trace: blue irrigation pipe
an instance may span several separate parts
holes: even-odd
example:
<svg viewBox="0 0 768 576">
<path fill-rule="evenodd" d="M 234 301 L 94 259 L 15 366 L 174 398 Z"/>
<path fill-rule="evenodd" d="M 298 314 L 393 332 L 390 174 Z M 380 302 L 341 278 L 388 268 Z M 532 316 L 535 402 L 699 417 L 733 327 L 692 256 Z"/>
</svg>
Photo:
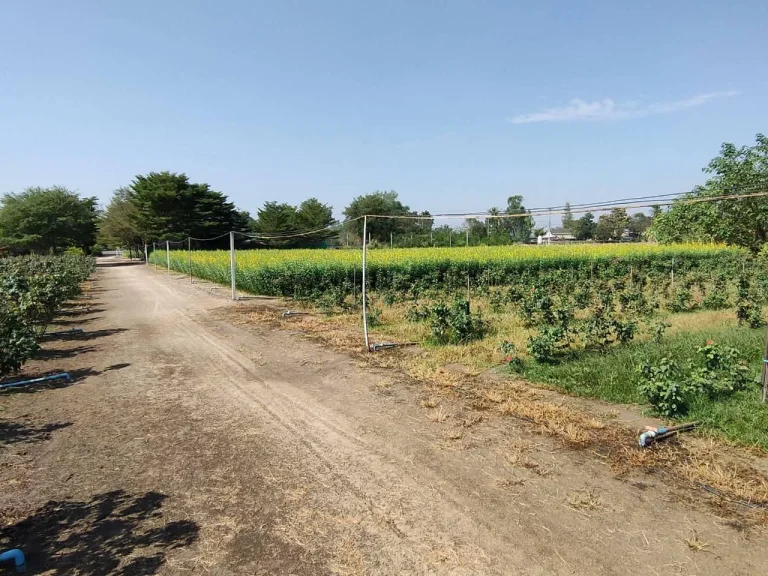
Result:
<svg viewBox="0 0 768 576">
<path fill-rule="evenodd" d="M 13 387 L 22 386 L 44 382 L 49 381 L 64 379 L 68 382 L 71 382 L 71 378 L 70 374 L 65 372 L 66 373 L 61 373 L 33 379 L 14 382 L 4 384 L 0 385 L 0 390 Z"/>
<path fill-rule="evenodd" d="M 17 548 L 8 550 L 0 554 L 0 563 L 3 562 L 13 561 L 15 566 L 16 572 L 21 573 L 26 572 L 26 563 L 25 556 L 22 550 Z"/>
</svg>

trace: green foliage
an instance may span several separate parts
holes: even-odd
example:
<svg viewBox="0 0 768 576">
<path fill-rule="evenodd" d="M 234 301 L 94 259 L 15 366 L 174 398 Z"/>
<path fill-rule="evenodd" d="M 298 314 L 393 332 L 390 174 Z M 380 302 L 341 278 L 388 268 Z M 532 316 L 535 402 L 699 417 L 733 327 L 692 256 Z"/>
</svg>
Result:
<svg viewBox="0 0 768 576">
<path fill-rule="evenodd" d="M 421 322 L 426 320 L 431 316 L 431 311 L 429 307 L 425 305 L 419 305 L 418 303 L 414 303 L 406 312 L 406 318 L 408 322 L 415 323 Z"/>
<path fill-rule="evenodd" d="M 97 226 L 96 198 L 80 198 L 78 194 L 63 187 L 41 188 L 27 188 L 21 194 L 7 194 L 3 196 L 0 208 L 0 246 L 6 245 L 39 253 L 57 252 L 71 246 L 87 249 L 95 243 Z"/>
<path fill-rule="evenodd" d="M 672 297 L 666 307 L 671 311 L 677 313 L 690 311 L 696 308 L 695 303 L 690 289 L 680 285 L 674 292 Z"/>
<path fill-rule="evenodd" d="M 131 199 L 131 189 L 123 187 L 114 191 L 113 196 L 99 220 L 99 241 L 106 245 L 117 247 L 143 246 L 145 242 L 135 224 L 136 214 L 136 208 Z"/>
<path fill-rule="evenodd" d="M 757 296 L 750 281 L 746 276 L 743 275 L 738 278 L 737 291 L 736 314 L 739 325 L 747 324 L 751 328 L 756 328 L 761 326 L 765 323 L 762 314 L 762 308 L 757 300 Z"/>
<path fill-rule="evenodd" d="M 80 285 L 93 271 L 94 261 L 81 253 L 54 257 L 29 256 L 0 260 L 0 378 L 20 368 L 23 364 L 37 349 L 37 338 L 44 334 L 48 325 L 55 317 L 64 302 L 79 294 Z"/>
<path fill-rule="evenodd" d="M 189 237 L 198 238 L 210 238 L 227 234 L 231 231 L 246 231 L 248 224 L 224 194 L 213 190 L 206 183 L 191 183 L 186 175 L 167 172 L 154 173 L 136 176 L 126 196 L 132 207 L 128 215 L 128 220 L 135 229 L 138 236 L 148 243 L 155 240 L 183 240 Z M 228 239 L 220 240 L 220 245 L 228 244 Z"/>
<path fill-rule="evenodd" d="M 682 370 L 678 363 L 668 358 L 663 358 L 656 365 L 646 364 L 642 365 L 639 372 L 640 380 L 639 389 L 656 411 L 663 416 L 672 417 L 682 414 L 687 410 L 688 395 L 689 389 Z"/>
<path fill-rule="evenodd" d="M 729 143 L 723 144 L 719 155 L 712 160 L 704 170 L 711 176 L 703 186 L 699 186 L 656 218 L 649 232 L 654 238 L 663 243 L 687 241 L 720 242 L 746 247 L 756 253 L 768 241 L 768 197 L 741 198 L 737 201 L 729 200 L 689 203 L 682 201 L 709 197 L 736 196 L 752 192 L 764 191 L 768 185 L 768 137 L 757 133 L 755 145 L 738 147 Z"/>
<path fill-rule="evenodd" d="M 587 212 L 582 216 L 574 221 L 571 227 L 571 231 L 577 240 L 586 240 L 593 239 L 595 235 L 596 227 L 594 216 L 591 212 Z"/>
<path fill-rule="evenodd" d="M 725 278 L 718 276 L 710 287 L 702 301 L 702 306 L 708 310 L 717 310 L 729 307 L 728 306 L 728 293 Z"/>
<path fill-rule="evenodd" d="M 463 344 L 473 340 L 482 339 L 488 331 L 488 326 L 479 314 L 470 312 L 470 305 L 467 300 L 457 297 L 450 307 L 441 302 L 434 305 L 430 311 L 432 338 L 436 344 Z"/>
<path fill-rule="evenodd" d="M 0 379 L 11 373 L 18 371 L 21 367 L 37 350 L 38 346 L 32 326 L 24 322 L 24 318 L 16 306 L 6 298 L 0 297 Z"/>
<path fill-rule="evenodd" d="M 362 239 L 363 227 L 363 215 L 385 215 L 398 216 L 415 215 L 407 206 L 401 203 L 395 191 L 377 191 L 371 194 L 357 196 L 343 212 L 347 220 L 357 219 L 347 225 L 349 231 L 357 237 Z M 390 234 L 408 234 L 415 230 L 428 232 L 432 225 L 431 221 L 419 221 L 404 219 L 380 218 L 368 218 L 367 231 L 370 235 L 371 239 L 388 245 L 390 241 Z"/>
<path fill-rule="evenodd" d="M 555 361 L 570 345 L 571 339 L 569 331 L 564 326 L 544 326 L 537 335 L 533 335 L 529 337 L 527 348 L 532 357 L 538 362 L 547 363 Z"/>
<path fill-rule="evenodd" d="M 640 368 L 640 391 L 659 414 L 668 417 L 684 416 L 698 395 L 704 395 L 712 399 L 721 399 L 748 388 L 750 382 L 749 369 L 737 349 L 708 341 L 705 346 L 696 347 L 697 356 L 684 367 L 679 363 L 666 357 L 655 363 L 644 363 Z"/>
<path fill-rule="evenodd" d="M 595 228 L 594 233 L 594 238 L 602 242 L 611 241 L 617 241 L 621 239 L 626 229 L 629 227 L 630 219 L 625 209 L 621 208 L 615 208 L 608 214 L 601 215 Z"/>
<path fill-rule="evenodd" d="M 650 328 L 652 341 L 657 343 L 662 341 L 665 332 L 667 328 L 671 327 L 671 324 L 667 323 L 663 321 L 656 321 L 650 325 Z"/>
</svg>

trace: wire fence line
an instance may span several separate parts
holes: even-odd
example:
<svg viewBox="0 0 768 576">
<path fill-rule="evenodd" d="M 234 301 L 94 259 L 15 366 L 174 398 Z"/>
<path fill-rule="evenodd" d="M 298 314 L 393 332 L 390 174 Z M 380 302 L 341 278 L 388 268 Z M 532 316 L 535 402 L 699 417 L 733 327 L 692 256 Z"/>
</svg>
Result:
<svg viewBox="0 0 768 576">
<path fill-rule="evenodd" d="M 363 337 L 366 350 L 372 351 L 369 331 L 368 254 L 371 242 L 369 235 L 369 220 L 380 219 L 403 220 L 422 220 L 483 218 L 488 222 L 495 219 L 527 218 L 533 216 L 541 216 L 611 210 L 615 208 L 632 209 L 675 204 L 691 204 L 709 202 L 731 201 L 768 196 L 768 191 L 761 187 L 739 189 L 739 193 L 691 198 L 686 198 L 684 194 L 672 194 L 630 198 L 608 202 L 546 208 L 537 208 L 518 213 L 465 212 L 460 214 L 450 213 L 427 215 L 393 215 L 371 214 L 350 219 L 321 228 L 307 231 L 272 233 L 267 234 L 233 231 L 209 238 L 197 238 L 189 237 L 183 240 L 166 240 L 152 243 L 152 252 L 164 249 L 167 272 L 171 270 L 171 248 L 186 248 L 189 277 L 193 283 L 192 242 L 196 245 L 217 241 L 229 236 L 229 279 L 231 287 L 231 300 L 238 300 L 237 291 L 237 281 L 236 236 L 254 240 L 286 240 L 294 238 L 300 238 L 343 229 L 348 224 L 362 220 L 361 256 L 362 264 L 361 276 L 362 320 Z M 148 245 L 144 244 L 145 262 L 149 266 Z M 469 246 L 469 231 L 466 231 L 465 244 Z M 674 263 L 671 279 L 674 284 Z M 449 235 L 449 244 L 454 245 Z M 468 278 L 467 283 L 468 293 L 470 287 Z M 153 264 L 158 268 L 157 259 Z M 394 244 L 391 236 L 390 245 Z"/>
</svg>

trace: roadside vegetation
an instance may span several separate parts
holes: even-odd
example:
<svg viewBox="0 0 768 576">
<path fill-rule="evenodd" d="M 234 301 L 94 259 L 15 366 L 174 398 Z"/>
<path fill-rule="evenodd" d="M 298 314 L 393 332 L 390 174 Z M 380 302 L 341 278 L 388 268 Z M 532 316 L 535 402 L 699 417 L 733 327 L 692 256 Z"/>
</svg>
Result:
<svg viewBox="0 0 768 576">
<path fill-rule="evenodd" d="M 39 347 L 39 342 L 65 303 L 80 294 L 82 284 L 94 271 L 94 260 L 81 254 L 64 254 L 59 256 L 31 256 L 0 259 L 0 380 L 21 369 L 24 363 L 32 357 Z"/>
</svg>

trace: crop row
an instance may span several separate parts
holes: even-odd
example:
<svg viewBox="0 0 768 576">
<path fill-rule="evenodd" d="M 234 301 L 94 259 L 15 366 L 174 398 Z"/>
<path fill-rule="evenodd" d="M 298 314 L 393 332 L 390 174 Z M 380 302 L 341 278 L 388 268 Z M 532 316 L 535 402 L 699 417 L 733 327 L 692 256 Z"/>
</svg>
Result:
<svg viewBox="0 0 768 576">
<path fill-rule="evenodd" d="M 717 245 L 634 245 L 518 246 L 500 246 L 457 248 L 421 248 L 369 250 L 366 269 L 368 287 L 372 290 L 414 294 L 435 289 L 453 290 L 466 286 L 468 281 L 474 286 L 531 285 L 551 284 L 561 279 L 571 282 L 588 279 L 603 280 L 628 276 L 647 277 L 666 277 L 672 274 L 684 275 L 693 272 L 719 274 L 732 277 L 743 268 L 747 255 L 743 250 Z M 361 283 L 362 260 L 360 250 L 243 250 L 236 253 L 236 281 L 239 288 L 255 294 L 298 297 L 315 297 L 344 288 L 350 291 Z M 225 284 L 230 282 L 229 251 L 170 251 L 171 269 L 185 273 L 191 272 L 194 276 Z M 162 266 L 166 264 L 164 251 L 151 254 L 150 261 Z"/>
<path fill-rule="evenodd" d="M 91 275 L 95 264 L 92 258 L 79 255 L 65 254 L 61 256 L 31 256 L 0 259 L 0 379 L 12 372 L 19 370 L 23 363 L 31 357 L 38 348 L 38 342 L 65 302 L 79 294 L 81 283 Z"/>
</svg>

